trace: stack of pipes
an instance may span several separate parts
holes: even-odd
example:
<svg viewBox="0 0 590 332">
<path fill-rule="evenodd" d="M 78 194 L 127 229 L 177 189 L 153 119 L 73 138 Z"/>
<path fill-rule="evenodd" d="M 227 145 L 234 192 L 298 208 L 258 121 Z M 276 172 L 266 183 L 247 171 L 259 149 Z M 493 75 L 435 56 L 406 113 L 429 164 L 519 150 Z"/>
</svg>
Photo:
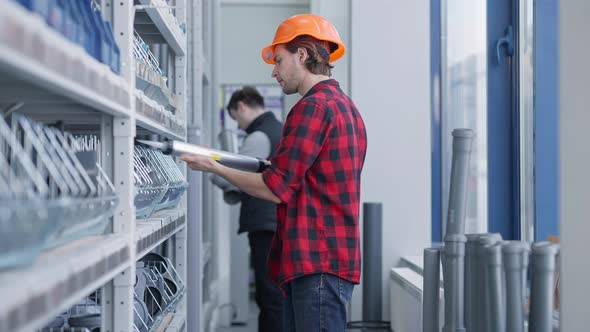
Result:
<svg viewBox="0 0 590 332">
<path fill-rule="evenodd" d="M 531 245 L 518 241 L 503 241 L 499 233 L 477 234 L 464 234 L 467 184 L 469 162 L 474 132 L 468 129 L 454 129 L 453 134 L 453 152 L 451 172 L 451 181 L 446 231 L 443 248 L 425 248 L 424 256 L 423 332 L 440 332 L 439 321 L 440 262 L 442 259 L 444 295 L 444 319 L 442 332 L 525 332 L 528 306 L 528 326 L 530 332 L 553 332 L 553 311 L 556 259 L 559 249 L 557 245 L 546 242 L 538 242 Z M 527 272 L 531 252 L 532 258 L 530 305 L 527 305 Z"/>
</svg>

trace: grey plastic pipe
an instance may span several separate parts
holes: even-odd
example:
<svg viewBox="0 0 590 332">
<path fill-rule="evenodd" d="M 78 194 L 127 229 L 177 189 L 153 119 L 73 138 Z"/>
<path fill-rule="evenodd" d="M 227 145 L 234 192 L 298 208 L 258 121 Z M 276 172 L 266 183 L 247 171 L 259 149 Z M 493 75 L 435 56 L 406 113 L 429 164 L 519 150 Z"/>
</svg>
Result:
<svg viewBox="0 0 590 332">
<path fill-rule="evenodd" d="M 382 204 L 368 202 L 363 204 L 363 302 L 363 321 L 381 321 L 382 315 L 382 263 L 381 259 L 382 255 Z"/>
<path fill-rule="evenodd" d="M 495 244 L 485 247 L 487 254 L 486 275 L 487 281 L 486 287 L 487 293 L 486 299 L 488 310 L 487 318 L 488 317 L 487 327 L 489 331 L 500 332 L 504 332 L 505 328 L 504 299 L 502 279 L 502 247 L 501 243 L 495 243 Z"/>
<path fill-rule="evenodd" d="M 477 273 L 476 254 L 478 242 L 482 234 L 466 234 L 467 241 L 465 251 L 465 273 L 464 280 L 465 284 L 464 293 L 465 298 L 464 310 L 465 326 L 467 331 L 476 331 L 477 316 L 477 307 L 479 299 L 476 297 L 477 285 Z"/>
<path fill-rule="evenodd" d="M 487 256 L 486 247 L 493 245 L 502 240 L 500 234 L 496 233 L 489 233 L 480 235 L 477 240 L 475 257 L 476 265 L 475 279 L 474 283 L 475 291 L 473 295 L 475 300 L 473 304 L 476 311 L 475 315 L 476 319 L 473 331 L 482 332 L 494 332 L 489 329 L 489 323 L 490 319 L 489 314 L 490 311 L 488 297 L 486 291 L 486 284 L 488 283 L 486 273 L 486 258 Z"/>
<path fill-rule="evenodd" d="M 465 332 L 464 319 L 464 263 L 466 238 L 464 234 L 467 185 L 467 181 L 469 170 L 469 163 L 474 132 L 469 129 L 456 129 L 452 131 L 453 141 L 453 147 L 448 211 L 446 224 L 445 245 L 443 256 L 443 263 L 445 310 L 445 322 L 443 328 L 443 332 Z"/>
<path fill-rule="evenodd" d="M 464 261 L 466 237 L 460 234 L 445 235 L 445 245 L 443 255 L 443 276 L 444 288 L 445 310 L 445 322 L 443 328 L 443 332 L 466 332 L 464 324 Z"/>
<path fill-rule="evenodd" d="M 526 287 L 526 275 L 523 275 L 523 270 L 526 271 L 526 263 L 524 259 L 528 252 L 528 245 L 519 241 L 506 241 L 503 245 L 502 250 L 504 263 L 506 286 L 506 308 L 507 312 L 506 323 L 506 330 L 512 332 L 525 332 L 525 327 L 524 323 L 525 319 L 525 299 L 524 295 L 526 291 L 523 287 Z"/>
<path fill-rule="evenodd" d="M 552 332 L 552 327 L 555 279 L 556 257 L 559 249 L 558 245 L 545 241 L 532 244 L 532 267 L 531 290 L 531 306 L 529 318 L 529 332 Z"/>
<path fill-rule="evenodd" d="M 452 131 L 453 143 L 449 201 L 447 217 L 446 232 L 447 235 L 464 234 L 465 224 L 465 215 L 467 192 L 467 182 L 472 144 L 474 133 L 472 129 L 456 129 Z"/>
<path fill-rule="evenodd" d="M 423 313 L 422 317 L 423 323 L 423 332 L 439 332 L 439 321 L 440 323 L 439 310 L 440 282 L 440 248 L 425 248 L 423 257 L 424 261 L 423 282 Z"/>
<path fill-rule="evenodd" d="M 529 257 L 531 250 L 531 246 L 527 243 L 523 243 L 524 251 L 523 249 L 522 260 L 522 267 L 521 271 L 522 275 L 521 277 L 522 285 L 522 297 L 523 305 L 528 300 L 527 293 L 528 289 L 527 284 L 528 276 L 527 276 L 529 264 Z"/>
</svg>

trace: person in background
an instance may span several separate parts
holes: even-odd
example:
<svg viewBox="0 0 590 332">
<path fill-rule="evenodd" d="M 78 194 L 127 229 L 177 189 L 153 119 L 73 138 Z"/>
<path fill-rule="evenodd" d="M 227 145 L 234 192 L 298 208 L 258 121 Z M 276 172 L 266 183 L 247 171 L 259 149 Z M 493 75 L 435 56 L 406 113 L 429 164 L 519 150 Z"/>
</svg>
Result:
<svg viewBox="0 0 590 332">
<path fill-rule="evenodd" d="M 340 88 L 338 82 L 331 78 L 332 63 L 344 55 L 345 47 L 333 25 L 320 15 L 303 14 L 290 17 L 279 25 L 272 44 L 262 49 L 262 58 L 266 63 L 274 65 L 272 75 L 281 86 L 285 94 L 299 94 L 303 97 L 294 105 L 287 116 L 280 141 L 275 154 L 270 160 L 272 165 L 261 173 L 249 173 L 226 167 L 207 157 L 181 156 L 192 169 L 217 174 L 251 195 L 277 203 L 277 227 L 268 261 L 271 278 L 284 290 L 284 331 L 310 332 L 315 331 L 344 331 L 346 323 L 346 304 L 351 298 L 354 285 L 360 281 L 360 257 L 359 222 L 361 175 L 367 149 L 367 134 L 361 115 L 352 101 Z"/>
<path fill-rule="evenodd" d="M 276 203 L 254 197 L 244 192 L 239 191 L 239 201 L 241 201 L 238 234 L 248 232 L 249 245 L 255 280 L 255 300 L 260 310 L 258 320 L 258 332 L 280 332 L 282 328 L 283 295 L 277 285 L 270 279 L 266 261 L 270 250 L 271 242 L 276 230 Z M 256 89 L 250 86 L 246 86 L 232 94 L 227 106 L 228 115 L 237 122 L 239 128 L 245 131 L 246 135 L 239 149 L 240 154 L 263 159 L 269 159 L 274 155 L 281 136 L 282 125 L 270 111 L 265 111 L 263 98 Z M 229 184 L 222 179 L 214 176 L 213 183 L 223 188 L 228 188 Z"/>
</svg>

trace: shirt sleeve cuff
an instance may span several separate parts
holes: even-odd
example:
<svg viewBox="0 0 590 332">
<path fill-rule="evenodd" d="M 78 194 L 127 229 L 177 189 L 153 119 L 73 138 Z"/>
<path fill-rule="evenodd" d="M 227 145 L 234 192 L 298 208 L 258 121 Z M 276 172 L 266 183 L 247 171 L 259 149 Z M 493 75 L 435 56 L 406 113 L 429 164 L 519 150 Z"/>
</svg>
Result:
<svg viewBox="0 0 590 332">
<path fill-rule="evenodd" d="M 285 180 L 283 174 L 281 174 L 279 170 L 271 166 L 270 168 L 262 172 L 262 176 L 263 180 L 269 189 L 284 203 L 288 202 L 293 196 L 293 191 Z"/>
</svg>

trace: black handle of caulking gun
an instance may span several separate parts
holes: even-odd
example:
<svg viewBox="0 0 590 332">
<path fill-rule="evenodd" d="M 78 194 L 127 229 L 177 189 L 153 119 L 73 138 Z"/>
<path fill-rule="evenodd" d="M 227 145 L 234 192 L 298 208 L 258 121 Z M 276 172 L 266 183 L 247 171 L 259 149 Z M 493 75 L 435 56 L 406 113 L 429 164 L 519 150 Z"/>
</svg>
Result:
<svg viewBox="0 0 590 332">
<path fill-rule="evenodd" d="M 269 168 L 271 165 L 271 163 L 267 160 L 262 159 L 258 158 L 257 158 L 259 162 L 259 166 L 257 171 L 256 172 L 256 173 L 260 173 L 265 170 Z"/>
<path fill-rule="evenodd" d="M 163 143 L 167 144 L 165 150 L 162 151 L 163 154 L 169 155 L 173 153 L 173 141 L 169 139 L 164 139 Z"/>
</svg>

